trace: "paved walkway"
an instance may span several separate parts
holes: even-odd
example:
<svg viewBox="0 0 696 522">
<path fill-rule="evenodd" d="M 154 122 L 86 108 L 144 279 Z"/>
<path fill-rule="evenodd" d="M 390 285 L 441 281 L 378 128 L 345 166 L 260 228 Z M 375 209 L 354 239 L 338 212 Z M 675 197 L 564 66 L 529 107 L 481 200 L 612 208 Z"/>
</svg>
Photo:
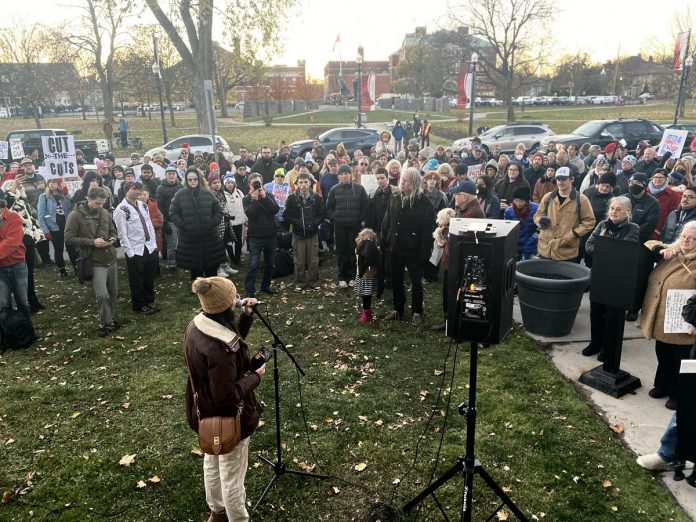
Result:
<svg viewBox="0 0 696 522">
<path fill-rule="evenodd" d="M 654 453 L 659 446 L 660 439 L 673 413 L 664 407 L 665 399 L 656 400 L 649 397 L 648 392 L 652 386 L 656 364 L 654 341 L 645 341 L 636 323 L 626 323 L 624 337 L 621 368 L 641 380 L 642 386 L 634 392 L 617 399 L 578 382 L 580 375 L 586 371 L 600 365 L 595 357 L 583 357 L 580 352 L 590 340 L 589 308 L 589 293 L 586 293 L 572 331 L 568 336 L 561 338 L 548 338 L 532 334 L 528 334 L 547 349 L 552 361 L 560 372 L 575 385 L 609 426 L 624 424 L 623 439 L 628 447 L 638 455 Z M 692 519 L 696 520 L 696 489 L 683 482 L 672 481 L 672 472 L 666 472 L 658 475 Z M 516 299 L 513 314 L 516 322 L 521 323 L 521 313 Z M 636 473 L 648 473 L 636 464 Z"/>
</svg>

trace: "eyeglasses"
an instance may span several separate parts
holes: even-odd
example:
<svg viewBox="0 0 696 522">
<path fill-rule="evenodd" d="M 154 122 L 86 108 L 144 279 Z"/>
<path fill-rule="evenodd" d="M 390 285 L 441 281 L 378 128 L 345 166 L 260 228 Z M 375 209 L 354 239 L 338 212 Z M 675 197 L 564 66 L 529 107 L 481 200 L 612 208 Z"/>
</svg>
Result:
<svg viewBox="0 0 696 522">
<path fill-rule="evenodd" d="M 680 239 L 683 241 L 696 241 L 696 237 L 685 236 L 681 236 Z"/>
<path fill-rule="evenodd" d="M 191 182 L 198 182 L 198 178 L 196 177 L 191 177 L 186 179 L 188 180 L 186 181 Z"/>
<path fill-rule="evenodd" d="M 696 196 L 683 195 L 681 199 L 684 200 L 684 199 L 689 200 L 691 200 L 696 199 Z"/>
<path fill-rule="evenodd" d="M 651 178 L 655 180 L 666 179 L 666 177 L 661 175 L 655 175 Z"/>
</svg>

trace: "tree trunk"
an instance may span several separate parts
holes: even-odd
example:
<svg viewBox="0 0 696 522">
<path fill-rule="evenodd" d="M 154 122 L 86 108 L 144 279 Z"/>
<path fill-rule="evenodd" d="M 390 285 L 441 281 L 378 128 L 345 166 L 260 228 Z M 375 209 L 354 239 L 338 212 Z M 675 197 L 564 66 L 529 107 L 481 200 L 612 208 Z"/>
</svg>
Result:
<svg viewBox="0 0 696 522">
<path fill-rule="evenodd" d="M 32 109 L 32 115 L 37 129 L 41 129 L 41 124 L 40 120 L 39 109 L 33 103 L 31 107 Z"/>
<path fill-rule="evenodd" d="M 192 85 L 193 93 L 193 98 L 196 114 L 198 127 L 200 134 L 210 134 L 210 126 L 206 106 L 206 101 L 203 81 L 199 75 L 194 80 Z"/>
<path fill-rule="evenodd" d="M 110 81 L 108 80 L 102 83 L 102 89 L 103 107 L 105 119 L 112 123 L 114 122 L 113 111 L 113 87 Z M 98 115 L 97 106 L 98 104 L 95 99 L 95 111 Z"/>
<path fill-rule="evenodd" d="M 217 78 L 216 85 L 218 93 L 218 97 L 220 105 L 221 114 L 221 118 L 225 118 L 229 117 L 228 115 L 226 99 L 226 85 L 224 85 L 220 74 L 217 74 Z"/>
<path fill-rule="evenodd" d="M 172 127 L 176 127 L 175 117 L 174 110 L 172 102 L 171 93 L 171 87 L 169 81 L 164 81 L 164 89 L 166 102 L 169 110 L 170 117 L 171 123 L 170 123 Z"/>
</svg>

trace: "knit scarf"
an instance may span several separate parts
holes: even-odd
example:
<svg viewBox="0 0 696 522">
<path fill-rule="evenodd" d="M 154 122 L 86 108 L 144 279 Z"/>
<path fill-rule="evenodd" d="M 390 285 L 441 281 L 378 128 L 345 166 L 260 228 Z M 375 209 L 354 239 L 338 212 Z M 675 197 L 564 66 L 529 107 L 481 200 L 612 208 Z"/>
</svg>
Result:
<svg viewBox="0 0 696 522">
<path fill-rule="evenodd" d="M 667 189 L 669 185 L 665 183 L 660 187 L 656 187 L 651 180 L 649 183 L 649 188 L 650 194 L 654 196 L 658 194 Z"/>
<path fill-rule="evenodd" d="M 520 209 L 516 205 L 512 204 L 513 212 L 514 212 L 516 216 L 521 222 L 525 220 L 529 215 L 531 211 L 531 208 L 529 204 Z"/>
</svg>

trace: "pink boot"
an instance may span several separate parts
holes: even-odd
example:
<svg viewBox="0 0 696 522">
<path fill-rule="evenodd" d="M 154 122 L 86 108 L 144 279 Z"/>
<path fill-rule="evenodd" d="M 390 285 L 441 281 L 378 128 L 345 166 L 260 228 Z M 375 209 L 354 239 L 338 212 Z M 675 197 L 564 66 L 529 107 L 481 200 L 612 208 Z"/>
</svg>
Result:
<svg viewBox="0 0 696 522">
<path fill-rule="evenodd" d="M 371 310 L 368 310 L 362 309 L 359 321 L 361 323 L 366 323 L 370 321 L 371 319 Z"/>
</svg>

